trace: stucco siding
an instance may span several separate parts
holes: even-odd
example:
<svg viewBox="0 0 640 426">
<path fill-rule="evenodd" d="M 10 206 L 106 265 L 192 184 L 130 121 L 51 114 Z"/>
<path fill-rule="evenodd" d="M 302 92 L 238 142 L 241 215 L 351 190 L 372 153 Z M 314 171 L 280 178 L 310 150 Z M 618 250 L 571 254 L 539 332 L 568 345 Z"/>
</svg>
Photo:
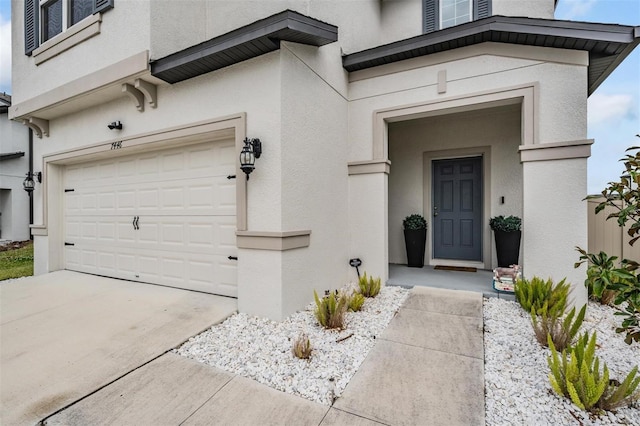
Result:
<svg viewBox="0 0 640 426">
<path fill-rule="evenodd" d="M 586 195 L 587 169 L 587 158 L 562 160 L 529 162 L 523 164 L 523 171 L 525 186 L 523 204 L 524 212 L 523 231 L 523 252 L 526 259 L 524 273 L 529 278 L 535 275 L 545 278 L 551 277 L 557 282 L 565 277 L 572 286 L 572 303 L 580 305 L 586 303 L 587 293 L 584 285 L 585 267 L 574 269 L 573 265 L 579 256 L 574 247 L 587 247 L 587 216 L 583 199 Z"/>
<path fill-rule="evenodd" d="M 283 317 L 311 301 L 314 288 L 321 294 L 326 289 L 336 289 L 346 284 L 348 268 L 348 237 L 347 146 L 345 142 L 347 131 L 347 100 L 330 85 L 316 74 L 315 70 L 292 51 L 287 43 L 281 50 L 282 110 L 282 230 L 311 229 L 311 239 L 309 247 L 283 252 L 283 262 L 286 266 L 283 271 Z M 336 61 L 332 65 L 339 70 L 342 65 Z"/>
<path fill-rule="evenodd" d="M 149 1 L 116 1 L 114 8 L 103 13 L 99 34 L 82 42 L 41 64 L 36 66 L 34 56 L 26 56 L 24 52 L 24 1 L 20 0 L 12 3 L 12 38 L 13 42 L 12 59 L 12 88 L 15 95 L 12 100 L 14 105 L 39 95 L 61 85 L 100 69 L 145 50 L 149 50 L 150 40 Z"/>
<path fill-rule="evenodd" d="M 492 0 L 492 14 L 494 15 L 527 17 L 536 18 L 553 19 L 555 10 L 555 0 Z"/>
</svg>

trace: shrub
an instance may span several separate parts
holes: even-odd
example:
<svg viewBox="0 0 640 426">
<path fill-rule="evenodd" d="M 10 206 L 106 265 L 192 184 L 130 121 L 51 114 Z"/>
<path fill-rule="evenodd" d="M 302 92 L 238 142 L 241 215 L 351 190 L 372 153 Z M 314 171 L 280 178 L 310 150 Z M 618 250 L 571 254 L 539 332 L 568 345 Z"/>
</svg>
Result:
<svg viewBox="0 0 640 426">
<path fill-rule="evenodd" d="M 547 359 L 550 369 L 549 380 L 554 390 L 560 395 L 570 398 L 572 402 L 582 409 L 594 411 L 598 409 L 611 410 L 629 405 L 640 398 L 640 391 L 636 391 L 640 383 L 640 376 L 637 375 L 638 367 L 634 367 L 622 383 L 609 379 L 609 372 L 605 362 L 602 373 L 600 372 L 599 359 L 595 354 L 596 336 L 595 331 L 591 337 L 586 333 L 579 339 L 575 347 L 562 351 L 561 360 L 549 336 L 548 343 L 552 353 Z"/>
<path fill-rule="evenodd" d="M 409 230 L 418 230 L 427 229 L 427 223 L 423 216 L 418 214 L 413 214 L 404 218 L 403 223 L 403 228 Z"/>
<path fill-rule="evenodd" d="M 532 324 L 537 341 L 543 346 L 548 346 L 548 337 L 550 337 L 557 351 L 562 351 L 569 347 L 575 338 L 584 319 L 586 311 L 586 306 L 584 304 L 574 321 L 575 311 L 575 306 L 563 320 L 560 316 L 549 315 L 544 308 L 539 317 L 532 310 L 531 313 Z"/>
<path fill-rule="evenodd" d="M 361 294 L 365 297 L 373 297 L 377 296 L 380 291 L 381 285 L 381 278 L 374 279 L 373 277 L 367 277 L 366 271 L 359 279 L 359 290 Z"/>
<path fill-rule="evenodd" d="M 344 315 L 348 307 L 349 301 L 347 296 L 336 292 L 332 292 L 328 295 L 320 299 L 314 290 L 314 297 L 316 305 L 315 315 L 320 325 L 327 329 L 340 329 L 344 328 Z"/>
<path fill-rule="evenodd" d="M 628 276 L 627 272 L 615 267 L 616 256 L 609 257 L 605 252 L 601 251 L 598 255 L 589 253 L 577 246 L 576 249 L 581 254 L 580 261 L 574 264 L 575 269 L 583 263 L 587 262 L 587 277 L 584 282 L 590 298 L 604 304 L 610 304 L 615 298 L 616 292 L 611 290 L 611 286 Z"/>
<path fill-rule="evenodd" d="M 518 280 L 515 285 L 514 290 L 516 299 L 524 310 L 530 313 L 533 308 L 536 315 L 540 315 L 544 309 L 549 316 L 561 317 L 564 313 L 566 306 L 570 286 L 564 279 L 555 285 L 551 279 L 544 280 L 534 276 L 530 281 L 525 279 Z"/>
<path fill-rule="evenodd" d="M 292 350 L 293 355 L 300 359 L 309 359 L 311 355 L 312 351 L 312 347 L 309 339 L 307 335 L 303 333 L 296 338 L 293 343 Z"/>
<path fill-rule="evenodd" d="M 559 395 L 567 397 L 577 406 L 583 410 L 593 410 L 603 395 L 609 383 L 609 372 L 605 363 L 601 373 L 599 357 L 595 356 L 596 335 L 595 331 L 590 339 L 586 332 L 568 354 L 566 349 L 562 352 L 561 360 L 552 341 L 548 336 L 548 344 L 551 350 L 551 355 L 547 359 L 551 371 L 549 378 L 552 387 Z"/>
<path fill-rule="evenodd" d="M 355 312 L 360 311 L 364 303 L 365 299 L 365 298 L 361 293 L 354 291 L 351 296 L 349 300 L 349 310 L 353 312 Z"/>
<path fill-rule="evenodd" d="M 501 215 L 490 219 L 490 228 L 495 231 L 512 232 L 521 230 L 521 218 L 514 216 L 509 216 L 505 217 Z"/>
</svg>

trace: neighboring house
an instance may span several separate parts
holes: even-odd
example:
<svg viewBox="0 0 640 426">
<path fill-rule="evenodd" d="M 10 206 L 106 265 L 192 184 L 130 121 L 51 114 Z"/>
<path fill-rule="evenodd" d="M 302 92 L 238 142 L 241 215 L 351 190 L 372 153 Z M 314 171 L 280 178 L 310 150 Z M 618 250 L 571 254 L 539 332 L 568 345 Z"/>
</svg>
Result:
<svg viewBox="0 0 640 426">
<path fill-rule="evenodd" d="M 574 270 L 575 246 L 587 247 L 587 216 L 584 205 L 591 140 L 587 139 L 587 98 L 640 41 L 638 27 L 554 20 L 555 0 L 523 0 L 207 1 L 13 0 L 13 74 L 14 102 L 9 115 L 35 130 L 35 171 L 44 171 L 44 181 L 35 188 L 35 273 L 67 269 L 238 297 L 239 311 L 280 319 L 310 302 L 313 289 L 337 288 L 356 277 L 348 259 L 360 257 L 367 272 L 387 279 L 389 263 L 405 263 L 401 220 L 410 213 L 424 213 L 429 223 L 426 263 L 491 268 L 496 264 L 489 217 L 513 214 L 523 217 L 522 263 L 526 275 L 569 277 L 577 303 L 586 301 L 582 270 Z M 238 158 L 246 138 L 260 138 L 263 150 L 249 181 L 241 171 Z"/>
<path fill-rule="evenodd" d="M 29 194 L 23 190 L 23 182 L 29 169 L 29 130 L 19 123 L 10 121 L 8 117 L 8 109 L 11 104 L 11 96 L 5 93 L 0 93 L 0 240 L 24 241 L 30 238 L 29 224 L 30 210 Z"/>
</svg>

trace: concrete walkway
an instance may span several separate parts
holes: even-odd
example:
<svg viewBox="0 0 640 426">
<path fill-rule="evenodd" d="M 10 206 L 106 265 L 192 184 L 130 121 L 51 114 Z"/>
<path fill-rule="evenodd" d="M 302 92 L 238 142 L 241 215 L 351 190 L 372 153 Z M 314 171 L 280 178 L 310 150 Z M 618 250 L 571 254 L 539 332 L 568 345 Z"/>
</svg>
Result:
<svg viewBox="0 0 640 426">
<path fill-rule="evenodd" d="M 0 425 L 32 425 L 156 358 L 172 348 L 229 316 L 237 310 L 236 300 L 228 298 L 165 287 L 130 282 L 67 271 L 58 272 L 0 283 Z"/>
<path fill-rule="evenodd" d="M 484 402 L 482 296 L 477 293 L 417 287 L 413 289 L 410 297 L 373 348 L 341 397 L 332 408 L 275 390 L 251 380 L 169 353 L 132 372 L 121 379 L 46 420 L 46 425 L 132 425 L 143 424 L 166 425 L 362 425 L 484 425 Z"/>
</svg>

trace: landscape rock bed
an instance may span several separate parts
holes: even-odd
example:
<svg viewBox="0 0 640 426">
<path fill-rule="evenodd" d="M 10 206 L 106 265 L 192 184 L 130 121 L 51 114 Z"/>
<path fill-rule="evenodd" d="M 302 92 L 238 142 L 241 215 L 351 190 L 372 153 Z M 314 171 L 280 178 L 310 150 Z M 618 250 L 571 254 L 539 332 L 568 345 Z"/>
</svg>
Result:
<svg viewBox="0 0 640 426">
<path fill-rule="evenodd" d="M 383 288 L 376 298 L 367 298 L 360 312 L 347 312 L 345 319 L 346 327 L 343 331 L 326 330 L 318 325 L 314 315 L 315 304 L 310 304 L 306 310 L 295 313 L 280 323 L 243 314 L 235 314 L 223 322 L 192 338 L 174 351 L 181 355 L 254 380 L 279 390 L 300 396 L 325 405 L 331 405 L 335 398 L 339 397 L 373 346 L 377 338 L 387 326 L 409 294 L 407 289 L 387 286 Z M 313 351 L 310 360 L 297 359 L 292 353 L 293 341 L 302 333 L 306 333 L 312 343 Z"/>
<path fill-rule="evenodd" d="M 515 424 L 558 425 L 640 425 L 640 401 L 630 408 L 625 408 L 598 416 L 591 415 L 581 410 L 567 399 L 559 396 L 552 390 L 548 378 L 549 369 L 547 363 L 550 350 L 539 345 L 535 338 L 528 314 L 524 312 L 516 302 L 494 299 L 484 299 L 485 388 L 486 425 L 511 425 Z M 596 355 L 607 364 L 611 377 L 622 381 L 635 365 L 640 364 L 640 344 L 627 345 L 624 341 L 624 335 L 614 332 L 622 320 L 614 315 L 615 309 L 590 301 L 580 333 L 597 330 L 597 342 Z"/>
</svg>

